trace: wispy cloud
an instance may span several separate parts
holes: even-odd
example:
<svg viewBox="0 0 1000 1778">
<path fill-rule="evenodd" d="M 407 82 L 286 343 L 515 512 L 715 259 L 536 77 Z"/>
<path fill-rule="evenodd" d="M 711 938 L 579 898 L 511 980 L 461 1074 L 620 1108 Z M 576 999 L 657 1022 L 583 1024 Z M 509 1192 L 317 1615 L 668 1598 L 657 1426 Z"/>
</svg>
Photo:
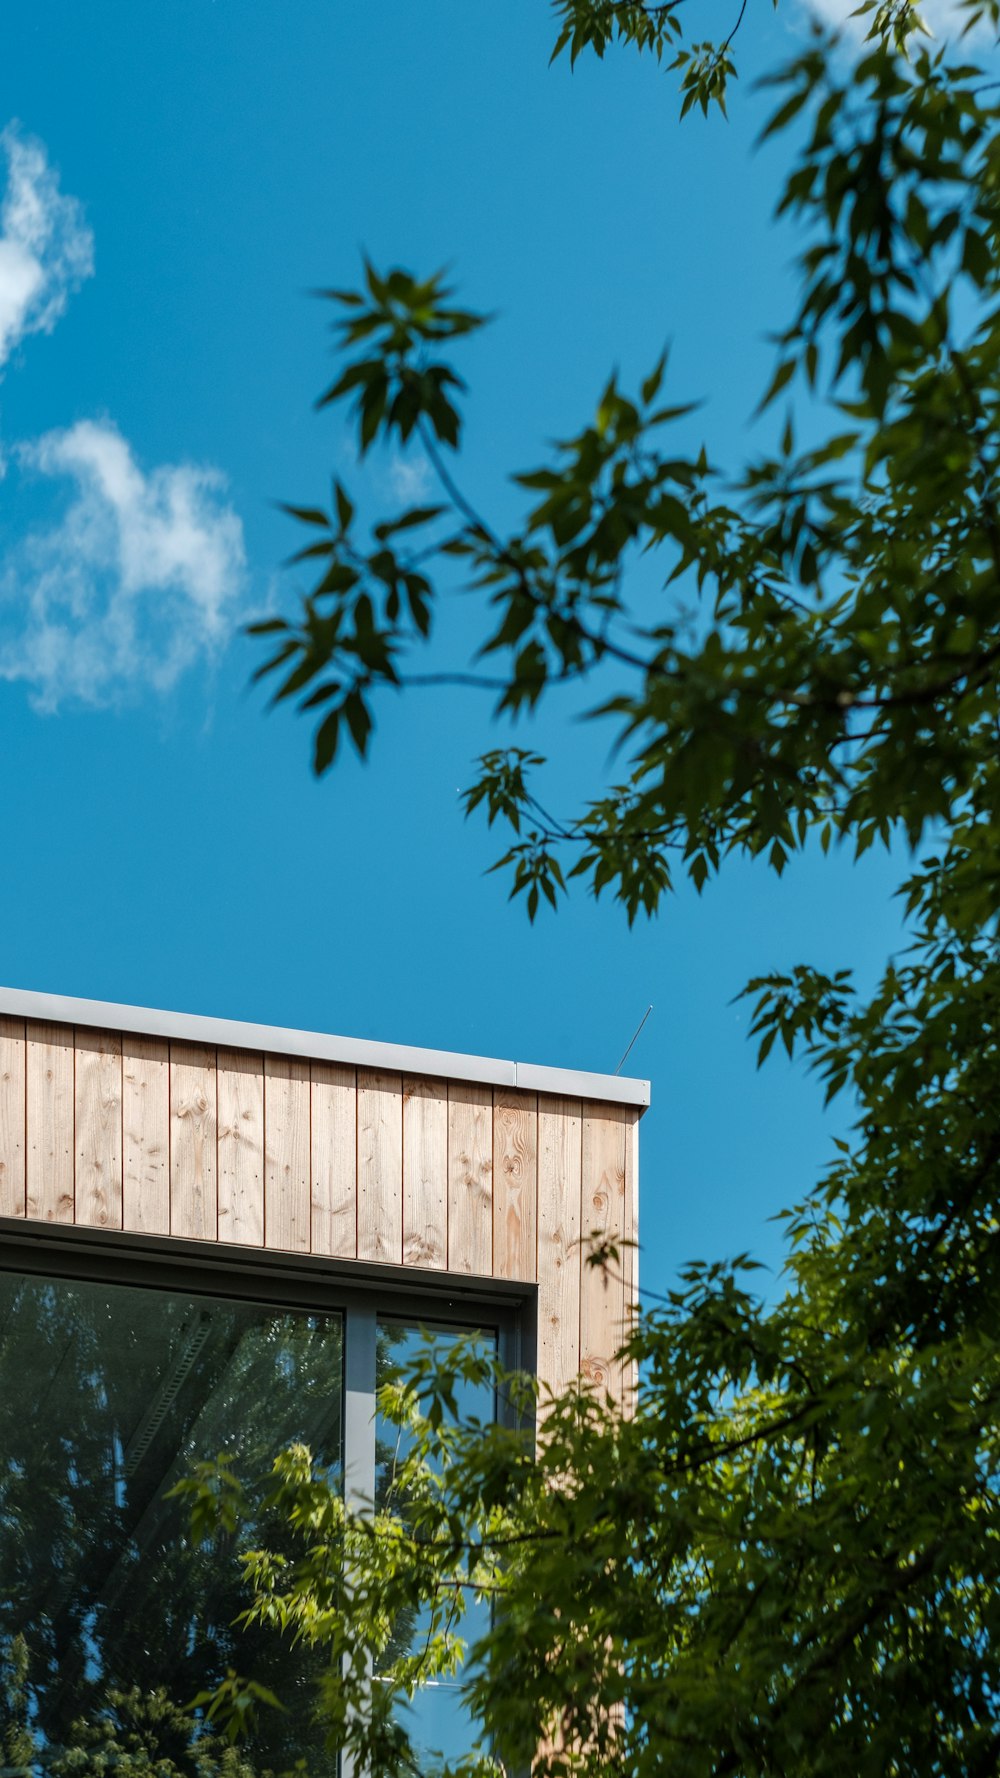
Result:
<svg viewBox="0 0 1000 1778">
<path fill-rule="evenodd" d="M 77 199 L 61 194 L 57 175 L 49 164 L 43 143 L 24 135 L 13 122 L 0 133 L 0 149 L 6 161 L 6 179 L 0 217 L 0 369 L 26 335 L 37 332 L 50 332 L 65 309 L 70 294 L 93 272 L 93 237 Z"/>
<path fill-rule="evenodd" d="M 432 466 L 424 455 L 415 453 L 409 455 L 393 454 L 388 463 L 387 480 L 390 494 L 403 505 L 425 501 L 433 490 L 435 482 Z"/>
<path fill-rule="evenodd" d="M 214 469 L 190 464 L 164 465 L 146 474 L 139 468 L 129 444 L 111 423 L 85 421 L 16 449 L 19 469 L 70 484 L 69 498 L 54 525 L 28 533 L 9 553 L 0 576 L 0 678 L 29 684 L 36 707 L 50 712 L 66 701 L 104 707 L 147 689 L 168 692 L 187 668 L 218 650 L 232 632 L 245 579 L 245 552 L 241 520 L 227 501 L 225 479 Z"/>
</svg>

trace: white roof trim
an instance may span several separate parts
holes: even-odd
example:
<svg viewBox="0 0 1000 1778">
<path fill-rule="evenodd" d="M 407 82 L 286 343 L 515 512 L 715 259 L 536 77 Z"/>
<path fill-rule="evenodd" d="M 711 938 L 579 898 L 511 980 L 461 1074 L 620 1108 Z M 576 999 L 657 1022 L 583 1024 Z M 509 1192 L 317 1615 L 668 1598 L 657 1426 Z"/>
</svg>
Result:
<svg viewBox="0 0 1000 1778">
<path fill-rule="evenodd" d="M 377 1069 L 511 1087 L 646 1108 L 650 1101 L 649 1081 L 269 1026 L 198 1015 L 172 1012 L 0 987 L 0 1015 L 64 1024 L 80 1025 L 190 1042 L 287 1055 Z"/>
</svg>

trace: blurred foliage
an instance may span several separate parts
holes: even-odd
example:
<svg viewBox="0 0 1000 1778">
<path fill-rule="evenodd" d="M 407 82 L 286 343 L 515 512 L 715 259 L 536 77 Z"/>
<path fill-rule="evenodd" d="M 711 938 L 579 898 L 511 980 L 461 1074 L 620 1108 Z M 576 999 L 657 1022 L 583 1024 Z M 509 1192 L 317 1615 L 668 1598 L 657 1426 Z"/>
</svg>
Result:
<svg viewBox="0 0 1000 1778">
<path fill-rule="evenodd" d="M 406 1518 L 351 1519 L 313 1476 L 303 1450 L 278 1459 L 282 1508 L 313 1540 L 290 1570 L 252 1559 L 258 1609 L 330 1651 L 324 1720 L 384 1773 L 413 1770 L 414 1759 L 385 1684 L 365 1706 L 357 1650 L 378 1648 L 390 1610 L 407 1598 L 437 1612 L 428 1665 L 455 1659 L 452 1616 L 473 1593 L 503 1602 L 461 1671 L 488 1757 L 553 1778 L 574 1771 L 697 1778 L 986 1774 L 999 1770 L 1000 1013 L 1000 256 L 1000 81 L 996 76 L 997 5 L 970 0 L 958 45 L 935 45 L 908 4 L 868 5 L 869 41 L 852 57 L 820 26 L 769 82 L 774 109 L 763 133 L 788 143 L 780 211 L 801 229 L 798 300 L 761 405 L 790 404 L 778 442 L 735 469 L 670 442 L 689 410 L 669 400 L 663 361 L 633 393 L 611 379 L 589 421 L 516 482 L 527 498 L 522 523 L 504 534 L 471 504 L 452 466 L 462 430 L 448 352 L 475 324 L 438 282 L 375 274 L 337 305 L 348 367 L 332 395 L 356 395 L 362 448 L 396 433 L 417 439 L 440 484 L 440 505 L 390 516 L 364 540 L 348 492 L 337 486 L 333 511 L 301 511 L 322 576 L 297 615 L 272 624 L 279 696 L 320 712 L 315 767 L 329 767 L 345 727 L 363 754 L 379 694 L 431 679 L 413 667 L 446 597 L 479 597 L 480 657 L 460 676 L 496 689 L 500 715 L 530 714 L 559 682 L 594 679 L 627 768 L 576 812 L 554 816 L 540 799 L 540 756 L 517 747 L 486 751 L 465 802 L 508 832 L 502 867 L 532 916 L 576 879 L 621 901 L 629 919 L 654 911 L 681 874 L 701 887 L 731 853 L 760 856 L 778 873 L 807 844 L 898 847 L 911 942 L 864 1003 L 846 973 L 802 967 L 749 984 L 762 1061 L 776 1042 L 807 1057 L 829 1096 L 849 1092 L 859 1119 L 826 1175 L 785 1218 L 789 1257 L 780 1300 L 761 1303 L 743 1264 L 688 1268 L 677 1291 L 639 1317 L 627 1354 L 640 1375 L 631 1419 L 584 1392 L 548 1406 L 538 1449 L 506 1430 L 446 1435 L 428 1405 L 447 1378 L 418 1378 L 393 1405 L 414 1427 Z M 619 42 L 673 61 L 688 110 L 723 99 L 734 48 L 686 43 L 681 7 L 560 0 L 557 50 L 575 57 Z M 658 605 L 631 593 L 638 557 L 660 565 Z M 796 402 L 811 442 L 797 443 Z"/>
</svg>

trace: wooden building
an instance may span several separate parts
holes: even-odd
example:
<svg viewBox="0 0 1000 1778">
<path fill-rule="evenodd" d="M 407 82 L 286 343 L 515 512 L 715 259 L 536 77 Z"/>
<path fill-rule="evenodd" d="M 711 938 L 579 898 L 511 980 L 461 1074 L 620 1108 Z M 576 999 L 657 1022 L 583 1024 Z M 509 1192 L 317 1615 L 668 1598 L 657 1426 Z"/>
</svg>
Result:
<svg viewBox="0 0 1000 1778">
<path fill-rule="evenodd" d="M 638 1121 L 650 1098 L 647 1082 L 0 989 L 0 1218 L 105 1232 L 154 1237 L 246 1248 L 249 1254 L 309 1255 L 332 1260 L 402 1268 L 400 1282 L 420 1275 L 427 1288 L 474 1280 L 517 1284 L 527 1305 L 536 1292 L 537 1369 L 542 1381 L 559 1390 L 576 1376 L 608 1381 L 635 1280 Z M 619 1274 L 586 1266 L 587 1243 L 594 1234 L 623 1244 Z"/>
<path fill-rule="evenodd" d="M 100 1673 L 119 1686 L 165 1685 L 180 1702 L 234 1658 L 217 1570 L 176 1569 L 179 1528 L 170 1486 L 197 1458 L 231 1448 L 235 1460 L 259 1464 L 292 1438 L 308 1443 L 357 1503 L 378 1498 L 381 1457 L 375 1395 L 387 1354 L 426 1332 L 446 1340 L 469 1328 L 494 1341 L 505 1364 L 536 1371 L 544 1390 L 560 1391 L 579 1377 L 622 1398 L 624 1380 L 615 1358 L 636 1290 L 638 1122 L 649 1097 L 646 1082 L 0 989 L 0 1714 L 4 1650 L 19 1635 L 39 1656 L 33 1715 L 46 1745 L 57 1745 L 72 1711 L 86 1711 Z M 158 1624 L 162 1598 L 186 1598 L 187 1622 L 215 1625 L 204 1649 L 190 1629 L 157 1647 L 126 1634 L 130 1611 Z M 594 1238 L 618 1248 L 620 1265 L 587 1265 Z M 262 1762 L 280 1763 L 281 1748 L 263 1746 Z"/>
</svg>

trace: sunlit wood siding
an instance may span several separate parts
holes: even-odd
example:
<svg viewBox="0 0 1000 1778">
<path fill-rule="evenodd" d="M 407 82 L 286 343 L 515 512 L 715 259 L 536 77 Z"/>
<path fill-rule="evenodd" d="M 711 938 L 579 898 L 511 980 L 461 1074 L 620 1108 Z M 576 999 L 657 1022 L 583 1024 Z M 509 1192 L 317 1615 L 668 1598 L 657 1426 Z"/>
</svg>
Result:
<svg viewBox="0 0 1000 1778">
<path fill-rule="evenodd" d="M 580 1376 L 620 1396 L 624 1381 L 614 1358 L 636 1288 L 637 1107 L 330 1063 L 3 1016 L 0 1020 L 0 1215 L 398 1265 L 439 1280 L 447 1272 L 525 1282 L 538 1288 L 538 1370 L 543 1383 L 558 1391 Z M 594 1236 L 619 1253 L 618 1262 L 596 1267 L 587 1262 Z"/>
</svg>

